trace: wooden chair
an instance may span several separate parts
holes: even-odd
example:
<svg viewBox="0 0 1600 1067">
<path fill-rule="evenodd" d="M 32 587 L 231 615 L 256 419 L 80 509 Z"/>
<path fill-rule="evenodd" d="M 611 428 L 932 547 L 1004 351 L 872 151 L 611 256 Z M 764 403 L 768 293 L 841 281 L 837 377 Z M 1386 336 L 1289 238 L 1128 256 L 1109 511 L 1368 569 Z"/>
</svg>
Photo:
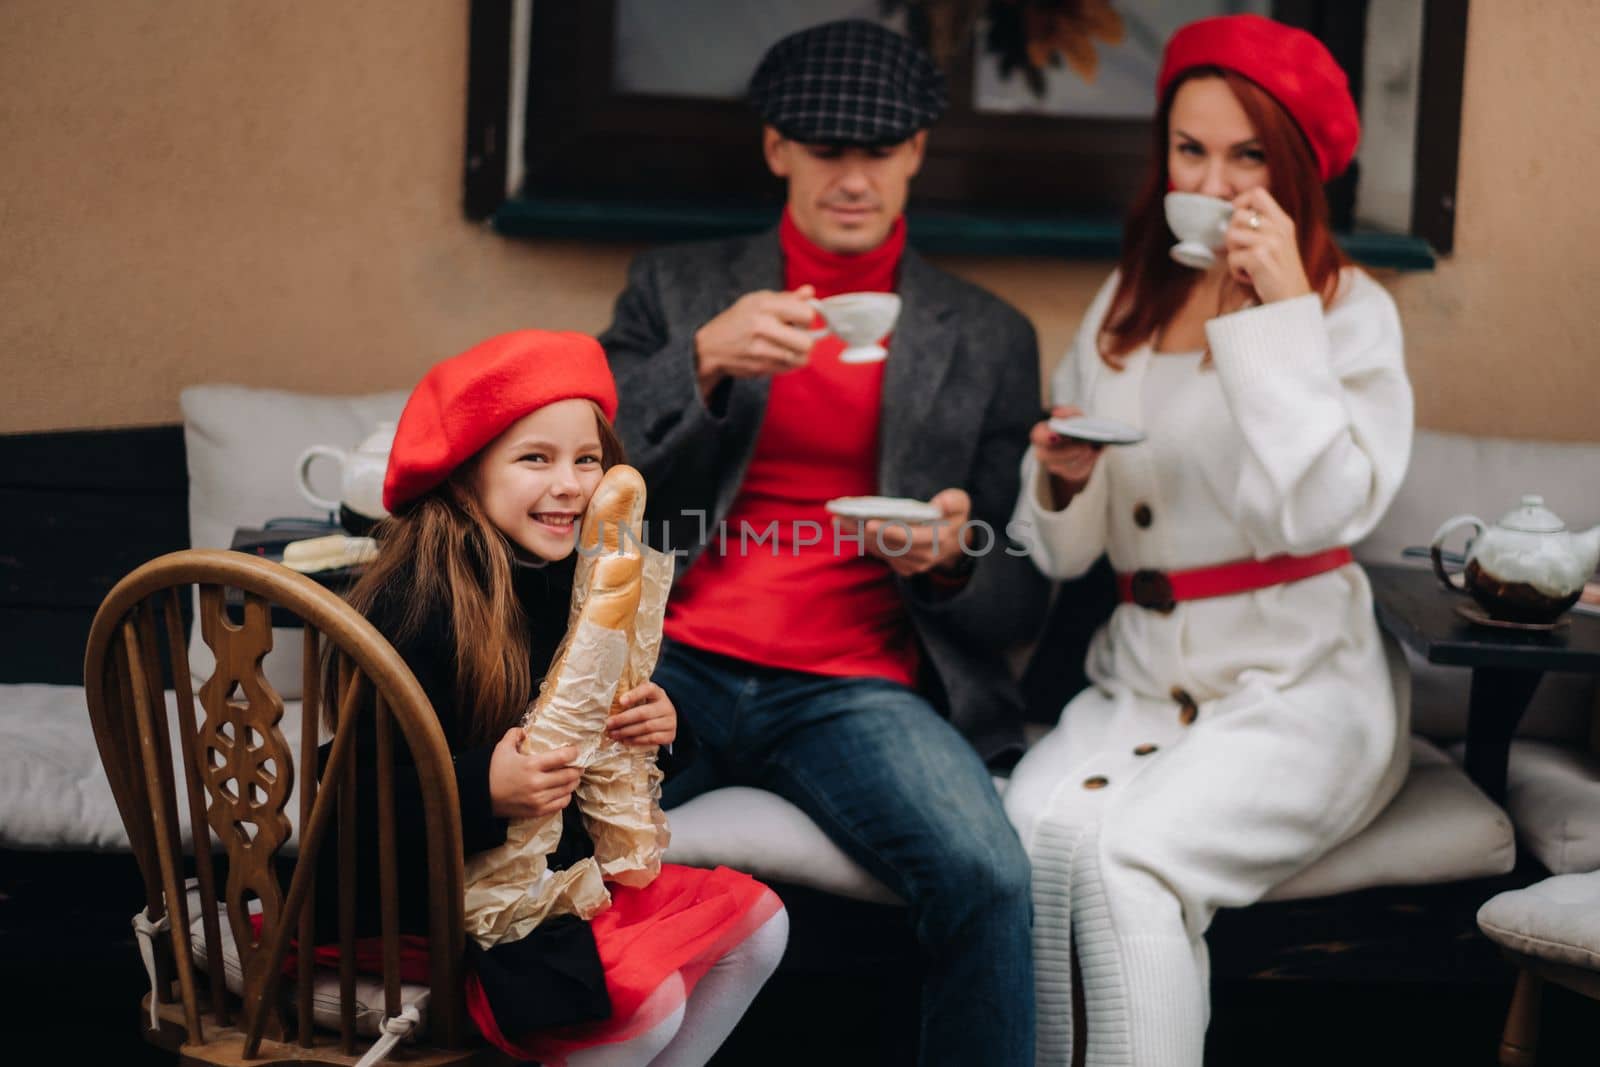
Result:
<svg viewBox="0 0 1600 1067">
<path fill-rule="evenodd" d="M 417 1021 L 416 1006 L 403 1003 L 395 848 L 425 848 L 431 877 L 426 1047 L 407 1046 L 410 1063 L 506 1062 L 479 1039 L 465 1012 L 463 980 L 463 861 L 458 798 L 447 742 L 426 696 L 399 655 L 366 620 L 326 588 L 275 563 L 233 551 L 185 550 L 160 557 L 134 570 L 109 592 L 94 620 L 85 657 L 86 696 L 97 745 L 146 887 L 147 908 L 134 925 L 169 930 L 170 938 L 154 938 L 146 1039 L 180 1052 L 185 1062 L 354 1063 L 364 1050 L 377 1059 Z M 356 1032 L 354 729 L 364 715 L 375 715 L 382 930 L 383 1035 L 370 1050 Z M 282 977 L 291 942 L 315 944 L 313 890 L 317 858 L 338 818 L 338 1034 L 315 1032 L 313 953 L 299 951 L 293 982 Z M 300 753 L 293 752 L 282 731 L 285 703 L 259 670 L 270 644 L 273 611 L 295 615 L 305 626 Z M 396 726 L 413 759 L 426 810 L 425 840 L 397 842 L 394 799 Z M 217 668 L 195 696 L 191 689 L 180 610 L 197 585 L 200 632 L 216 654 Z M 329 760 L 318 781 L 317 747 L 323 656 L 335 657 L 340 698 Z M 178 806 L 187 806 L 204 937 L 204 966 L 195 967 Z M 222 913 L 237 951 L 243 990 L 235 997 L 224 985 Z M 286 811 L 299 764 L 298 858 L 283 853 L 292 830 Z M 168 721 L 160 647 L 165 642 L 176 696 L 176 725 Z M 243 592 L 243 625 L 227 618 L 226 589 Z M 215 851 L 226 857 L 226 882 L 219 890 Z M 260 906 L 259 936 L 249 922 L 252 901 Z M 181 757 L 175 774 L 171 736 L 177 737 Z"/>
<path fill-rule="evenodd" d="M 1536 1067 L 1540 1035 L 1544 985 L 1552 983 L 1600 1002 L 1600 933 L 1600 870 L 1590 872 L 1559 874 L 1521 889 L 1500 894 L 1486 902 L 1478 913 L 1478 924 L 1486 936 L 1498 945 L 1504 958 L 1518 971 L 1502 1032 L 1498 1061 L 1501 1067 Z M 1600 756 L 1600 693 L 1596 696 L 1590 720 L 1589 751 Z"/>
<path fill-rule="evenodd" d="M 1593 999 L 1600 1000 L 1600 973 L 1575 966 L 1547 961 L 1531 955 L 1517 953 L 1507 950 L 1504 956 L 1519 970 L 1502 1035 L 1498 1062 L 1504 1067 L 1532 1067 L 1536 1064 L 1540 1029 L 1540 1004 L 1545 983 L 1551 982 Z"/>
</svg>

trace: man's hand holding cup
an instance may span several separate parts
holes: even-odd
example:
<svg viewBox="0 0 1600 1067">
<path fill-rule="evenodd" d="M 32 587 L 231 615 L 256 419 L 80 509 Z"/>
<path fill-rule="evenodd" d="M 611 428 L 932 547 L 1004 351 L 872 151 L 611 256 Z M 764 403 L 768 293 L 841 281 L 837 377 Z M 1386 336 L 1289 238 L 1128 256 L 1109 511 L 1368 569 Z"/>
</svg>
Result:
<svg viewBox="0 0 1600 1067">
<path fill-rule="evenodd" d="M 817 313 L 808 302 L 814 295 L 813 287 L 807 284 L 789 293 L 764 290 L 747 293 L 695 332 L 697 378 L 703 397 L 707 397 L 724 378 L 750 378 L 782 373 L 805 366 L 817 335 L 809 328 Z"/>
</svg>

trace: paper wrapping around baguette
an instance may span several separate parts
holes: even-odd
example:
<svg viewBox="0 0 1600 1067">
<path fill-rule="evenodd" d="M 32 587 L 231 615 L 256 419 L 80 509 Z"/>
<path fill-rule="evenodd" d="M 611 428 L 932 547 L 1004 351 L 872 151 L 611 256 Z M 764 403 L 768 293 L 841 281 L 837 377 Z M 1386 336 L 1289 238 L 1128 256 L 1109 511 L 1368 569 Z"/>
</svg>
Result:
<svg viewBox="0 0 1600 1067">
<path fill-rule="evenodd" d="M 605 737 L 605 724 L 618 697 L 650 677 L 659 652 L 662 622 L 672 576 L 672 559 L 641 544 L 644 484 L 634 469 L 620 465 L 609 470 L 590 502 L 579 535 L 580 558 L 576 570 L 567 634 L 524 721 L 524 751 L 535 752 L 571 744 L 585 773 L 574 796 L 595 846 L 595 856 L 551 876 L 546 858 L 560 840 L 561 816 L 511 820 L 505 845 L 467 859 L 466 930 L 481 946 L 519 939 L 550 915 L 571 914 L 590 919 L 610 902 L 602 878 L 634 885 L 646 885 L 656 876 L 669 833 L 659 805 L 660 777 L 652 748 L 632 747 Z"/>
</svg>

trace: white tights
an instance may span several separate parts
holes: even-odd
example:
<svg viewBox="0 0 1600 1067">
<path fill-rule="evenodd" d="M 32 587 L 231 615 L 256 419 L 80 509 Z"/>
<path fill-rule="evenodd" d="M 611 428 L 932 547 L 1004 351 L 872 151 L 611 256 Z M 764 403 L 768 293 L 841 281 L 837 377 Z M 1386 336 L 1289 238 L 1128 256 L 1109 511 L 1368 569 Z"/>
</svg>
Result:
<svg viewBox="0 0 1600 1067">
<path fill-rule="evenodd" d="M 657 996 L 680 1002 L 678 1007 L 648 1031 L 622 1042 L 583 1049 L 568 1057 L 568 1067 L 697 1067 L 706 1063 L 729 1035 L 781 959 L 788 937 L 787 912 L 780 910 L 710 967 L 685 1001 L 681 975 L 675 973 L 663 982 L 639 1010 L 648 1012 Z"/>
</svg>

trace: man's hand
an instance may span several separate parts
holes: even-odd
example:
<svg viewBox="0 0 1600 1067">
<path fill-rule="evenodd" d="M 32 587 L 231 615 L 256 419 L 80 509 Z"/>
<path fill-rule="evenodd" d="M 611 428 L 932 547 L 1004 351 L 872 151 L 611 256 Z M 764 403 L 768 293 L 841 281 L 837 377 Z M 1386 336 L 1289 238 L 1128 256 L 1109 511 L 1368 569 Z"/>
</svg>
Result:
<svg viewBox="0 0 1600 1067">
<path fill-rule="evenodd" d="M 540 753 L 524 754 L 518 750 L 524 731 L 516 726 L 505 734 L 492 752 L 489 770 L 489 787 L 492 811 L 496 816 L 538 818 L 557 813 L 568 805 L 581 776 L 581 768 L 569 765 L 578 757 L 575 746 L 566 746 Z"/>
<path fill-rule="evenodd" d="M 1030 433 L 1030 442 L 1038 462 L 1050 474 L 1054 510 L 1063 509 L 1088 482 L 1103 446 L 1064 437 L 1051 431 L 1047 421 L 1041 421 L 1034 426 Z M 1056 406 L 1051 409 L 1051 418 L 1064 418 L 1082 415 L 1081 409 L 1070 406 Z"/>
<path fill-rule="evenodd" d="M 707 398 L 724 378 L 748 378 L 781 373 L 804 366 L 816 337 L 809 328 L 816 312 L 807 302 L 815 292 L 809 284 L 791 292 L 757 291 L 746 294 L 695 332 L 696 372 L 702 396 Z"/>
<path fill-rule="evenodd" d="M 669 745 L 675 740 L 677 720 L 675 707 L 662 687 L 653 682 L 645 682 L 624 694 L 618 702 L 623 709 L 607 718 L 606 733 L 612 739 L 639 746 L 658 746 Z"/>
<path fill-rule="evenodd" d="M 943 518 L 936 523 L 915 525 L 874 519 L 866 522 L 863 529 L 863 551 L 884 560 L 897 575 L 908 577 L 951 565 L 961 557 L 963 550 L 961 532 L 971 515 L 971 499 L 965 490 L 950 487 L 936 494 L 930 502 L 941 510 Z"/>
</svg>

